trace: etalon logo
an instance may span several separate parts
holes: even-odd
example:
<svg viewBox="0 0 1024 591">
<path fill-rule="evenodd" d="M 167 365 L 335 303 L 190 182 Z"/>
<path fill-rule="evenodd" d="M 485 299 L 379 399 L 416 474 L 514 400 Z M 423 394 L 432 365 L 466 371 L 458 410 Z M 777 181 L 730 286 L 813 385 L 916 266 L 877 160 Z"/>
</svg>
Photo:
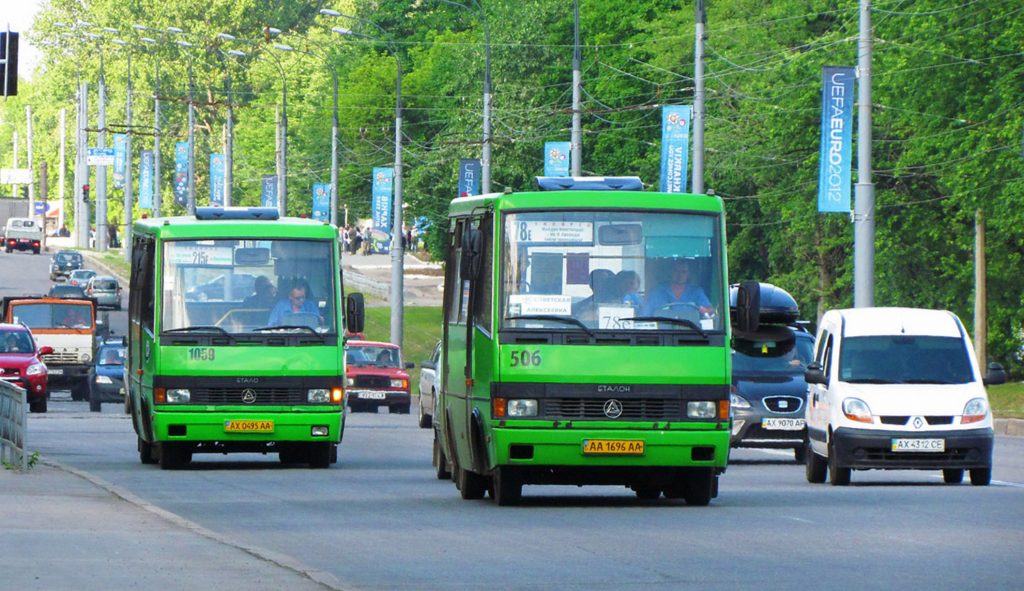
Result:
<svg viewBox="0 0 1024 591">
<path fill-rule="evenodd" d="M 242 391 L 242 402 L 248 404 L 253 404 L 256 400 L 257 396 L 255 391 L 251 388 L 247 388 Z"/>
<path fill-rule="evenodd" d="M 603 410 L 606 416 L 611 419 L 615 419 L 621 416 L 623 411 L 622 403 L 615 399 L 608 399 L 604 405 Z"/>
</svg>

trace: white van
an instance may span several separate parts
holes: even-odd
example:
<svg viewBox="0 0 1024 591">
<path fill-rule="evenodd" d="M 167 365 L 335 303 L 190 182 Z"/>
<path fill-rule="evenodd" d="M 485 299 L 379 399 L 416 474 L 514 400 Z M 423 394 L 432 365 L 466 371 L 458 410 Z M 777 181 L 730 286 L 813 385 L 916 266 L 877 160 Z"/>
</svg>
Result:
<svg viewBox="0 0 1024 591">
<path fill-rule="evenodd" d="M 847 485 L 853 469 L 897 469 L 942 470 L 945 483 L 960 483 L 967 469 L 973 485 L 988 485 L 991 479 L 993 439 L 992 418 L 984 385 L 1005 382 L 1003 367 L 991 363 L 983 380 L 970 340 L 957 315 L 947 311 L 901 308 L 860 308 L 828 311 L 821 320 L 817 334 L 814 359 L 804 375 L 808 384 L 806 407 L 807 434 L 806 475 L 808 482 L 823 483 L 827 474 L 832 485 Z"/>
<path fill-rule="evenodd" d="M 13 217 L 7 220 L 4 233 L 4 248 L 8 254 L 15 250 L 32 250 L 34 254 L 39 254 L 42 245 L 43 233 L 42 227 L 30 218 Z"/>
</svg>

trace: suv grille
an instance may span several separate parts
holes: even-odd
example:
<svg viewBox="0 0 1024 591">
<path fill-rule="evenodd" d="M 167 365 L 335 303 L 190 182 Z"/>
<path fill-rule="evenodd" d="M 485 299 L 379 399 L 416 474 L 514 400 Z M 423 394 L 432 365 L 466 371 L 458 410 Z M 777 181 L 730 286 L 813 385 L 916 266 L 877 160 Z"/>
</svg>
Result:
<svg viewBox="0 0 1024 591">
<path fill-rule="evenodd" d="M 763 399 L 763 404 L 769 411 L 777 413 L 797 413 L 802 409 L 803 403 L 803 399 L 795 396 L 771 396 Z"/>
<path fill-rule="evenodd" d="M 610 419 L 603 411 L 608 398 L 551 398 L 540 400 L 541 406 L 539 414 L 544 418 L 571 420 L 591 419 L 604 420 Z M 639 399 L 618 399 L 622 407 L 622 413 L 616 420 L 677 420 L 682 418 L 682 405 L 677 401 L 661 399 L 643 398 Z"/>
<path fill-rule="evenodd" d="M 0 368 L 0 375 L 11 376 L 15 376 L 20 375 L 20 370 L 17 368 Z"/>
<path fill-rule="evenodd" d="M 298 388 L 243 388 L 239 387 L 217 388 L 192 388 L 190 403 L 195 404 L 232 405 L 274 405 L 307 404 L 307 396 L 305 390 Z M 255 401 L 247 403 L 243 401 L 243 397 L 248 390 L 255 395 Z"/>
<path fill-rule="evenodd" d="M 390 388 L 390 378 L 386 376 L 364 376 L 355 376 L 355 383 L 354 387 L 369 388 Z"/>
</svg>

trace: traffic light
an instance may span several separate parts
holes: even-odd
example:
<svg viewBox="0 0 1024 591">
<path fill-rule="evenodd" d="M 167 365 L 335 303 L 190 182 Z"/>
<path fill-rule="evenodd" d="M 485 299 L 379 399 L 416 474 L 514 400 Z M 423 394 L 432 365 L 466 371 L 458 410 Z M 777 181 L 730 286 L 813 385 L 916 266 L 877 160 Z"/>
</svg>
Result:
<svg viewBox="0 0 1024 591">
<path fill-rule="evenodd" d="M 18 88 L 18 46 L 19 34 L 15 32 L 0 32 L 0 96 L 16 96 Z"/>
<path fill-rule="evenodd" d="M 83 202 L 87 204 L 88 204 L 89 199 L 89 190 L 90 188 L 88 184 L 86 184 L 82 186 L 82 194 Z"/>
</svg>

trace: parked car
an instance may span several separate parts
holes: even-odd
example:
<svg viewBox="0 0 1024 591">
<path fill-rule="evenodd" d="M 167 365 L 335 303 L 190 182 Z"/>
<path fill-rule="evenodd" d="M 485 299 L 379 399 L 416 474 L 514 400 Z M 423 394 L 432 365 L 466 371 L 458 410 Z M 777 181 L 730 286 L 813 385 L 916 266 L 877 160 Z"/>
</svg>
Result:
<svg viewBox="0 0 1024 591">
<path fill-rule="evenodd" d="M 89 372 L 89 394 L 90 412 L 101 412 L 101 402 L 116 402 L 123 405 L 125 401 L 124 374 L 123 376 L 126 354 L 126 347 L 123 339 L 107 340 L 97 351 L 96 362 Z"/>
<path fill-rule="evenodd" d="M 806 475 L 808 482 L 823 483 L 827 475 L 832 485 L 849 485 L 852 469 L 896 469 L 941 470 L 946 484 L 960 483 L 968 469 L 972 485 L 989 485 L 991 478 L 993 443 L 993 422 L 985 386 L 1005 382 L 1005 373 L 999 364 L 990 362 L 984 377 L 964 326 L 956 315 L 949 311 L 902 308 L 861 308 L 828 311 L 823 317 L 817 332 L 814 361 L 806 369 L 808 450 L 806 457 Z"/>
<path fill-rule="evenodd" d="M 66 277 L 74 270 L 83 268 L 84 264 L 82 255 L 78 252 L 74 251 L 63 250 L 57 252 L 51 257 L 50 268 L 50 281 L 56 281 L 61 277 Z"/>
<path fill-rule="evenodd" d="M 48 292 L 47 296 L 61 298 L 83 298 L 87 296 L 83 287 L 64 284 L 53 284 Z"/>
<path fill-rule="evenodd" d="M 406 370 L 414 367 L 414 363 L 403 363 L 400 348 L 394 344 L 370 341 L 349 341 L 346 345 L 346 377 L 348 406 L 354 411 L 363 410 L 375 410 L 380 407 L 388 407 L 392 413 L 409 414 L 411 406 L 410 379 Z"/>
<path fill-rule="evenodd" d="M 104 306 L 113 308 L 119 311 L 122 307 L 122 290 L 117 279 L 112 276 L 101 276 L 97 275 L 90 279 L 85 288 L 85 295 L 96 299 L 98 307 Z"/>
<path fill-rule="evenodd" d="M 40 254 L 43 237 L 43 229 L 31 218 L 12 217 L 6 222 L 4 233 L 4 245 L 7 253 L 17 250 L 19 251 L 30 250 L 35 254 Z"/>
<path fill-rule="evenodd" d="M 418 394 L 418 423 L 420 428 L 431 428 L 436 407 L 437 394 L 440 390 L 441 379 L 440 370 L 441 341 L 437 341 L 429 358 L 421 363 L 420 370 Z"/>
<path fill-rule="evenodd" d="M 76 269 L 69 274 L 67 280 L 67 284 L 74 286 L 85 287 L 89 280 L 97 274 L 95 270 L 81 269 Z"/>
<path fill-rule="evenodd" d="M 35 341 L 30 331 L 24 324 L 0 324 L 0 378 L 26 390 L 30 411 L 34 413 L 45 413 L 47 409 L 48 387 L 48 370 L 41 357 L 53 353 L 52 347 L 46 346 L 37 348 Z"/>
</svg>

